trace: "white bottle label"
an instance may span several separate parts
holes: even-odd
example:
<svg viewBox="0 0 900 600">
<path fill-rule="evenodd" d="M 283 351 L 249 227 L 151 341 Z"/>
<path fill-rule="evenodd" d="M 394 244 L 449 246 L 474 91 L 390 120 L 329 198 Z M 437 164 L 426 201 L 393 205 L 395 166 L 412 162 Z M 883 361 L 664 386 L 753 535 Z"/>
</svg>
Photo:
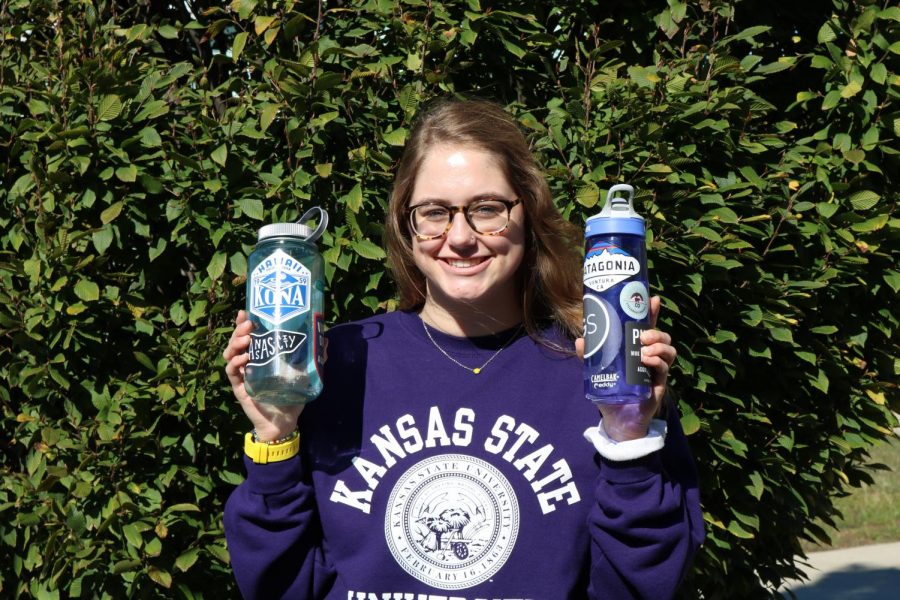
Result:
<svg viewBox="0 0 900 600">
<path fill-rule="evenodd" d="M 640 273 L 640 261 L 615 245 L 603 243 L 597 243 L 586 254 L 584 266 L 583 282 L 586 287 L 598 292 L 602 292 L 627 279 Z"/>
<path fill-rule="evenodd" d="M 279 249 L 260 262 L 251 274 L 250 312 L 258 317 L 276 326 L 309 311 L 310 306 L 311 273 L 301 262 Z"/>
</svg>

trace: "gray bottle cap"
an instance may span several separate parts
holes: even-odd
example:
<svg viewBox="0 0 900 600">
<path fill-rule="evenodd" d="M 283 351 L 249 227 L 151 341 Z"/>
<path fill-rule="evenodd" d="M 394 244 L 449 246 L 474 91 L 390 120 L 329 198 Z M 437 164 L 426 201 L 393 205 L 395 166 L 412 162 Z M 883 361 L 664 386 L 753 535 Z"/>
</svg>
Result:
<svg viewBox="0 0 900 600">
<path fill-rule="evenodd" d="M 634 191 L 633 187 L 627 184 L 618 184 L 611 187 L 608 192 L 605 206 L 600 213 L 587 219 L 586 224 L 586 237 L 607 234 L 628 234 L 645 236 L 645 226 L 644 219 L 634 211 L 633 206 Z M 622 197 L 615 195 L 619 192 L 624 192 L 628 197 Z"/>
<path fill-rule="evenodd" d="M 288 222 L 286 223 L 274 223 L 261 227 L 258 232 L 258 241 L 268 238 L 275 237 L 296 237 L 305 240 L 309 238 L 313 230 L 306 225 L 298 223 Z"/>
</svg>

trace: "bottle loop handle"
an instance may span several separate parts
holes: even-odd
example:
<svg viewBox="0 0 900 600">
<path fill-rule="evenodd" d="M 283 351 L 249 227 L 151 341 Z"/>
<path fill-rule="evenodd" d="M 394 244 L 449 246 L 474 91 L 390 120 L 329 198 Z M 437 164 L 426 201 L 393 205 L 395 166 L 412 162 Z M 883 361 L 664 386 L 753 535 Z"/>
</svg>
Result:
<svg viewBox="0 0 900 600">
<path fill-rule="evenodd" d="M 314 218 L 318 212 L 319 221 L 316 229 L 305 239 L 310 242 L 314 242 L 319 239 L 327 227 L 329 219 L 327 212 L 322 208 L 317 206 L 310 209 L 299 219 L 298 223 L 302 224 Z"/>
<path fill-rule="evenodd" d="M 634 190 L 633 186 L 626 184 L 615 184 L 607 191 L 607 205 L 610 211 L 615 210 L 617 211 L 626 210 L 633 213 L 633 206 Z M 618 197 L 614 195 L 618 192 L 623 192 L 628 197 Z M 627 203 L 627 209 L 622 205 Z"/>
</svg>

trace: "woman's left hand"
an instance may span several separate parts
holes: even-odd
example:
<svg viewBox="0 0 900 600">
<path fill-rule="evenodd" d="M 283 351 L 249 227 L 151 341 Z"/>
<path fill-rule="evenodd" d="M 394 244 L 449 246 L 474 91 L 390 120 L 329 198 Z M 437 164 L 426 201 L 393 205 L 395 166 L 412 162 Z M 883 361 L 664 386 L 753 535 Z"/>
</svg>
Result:
<svg viewBox="0 0 900 600">
<path fill-rule="evenodd" d="M 653 329 L 646 330 L 641 334 L 642 354 L 641 363 L 649 369 L 651 376 L 651 394 L 650 398 L 637 404 L 611 405 L 599 405 L 603 418 L 603 428 L 609 437 L 617 441 L 624 441 L 641 438 L 647 435 L 650 422 L 657 413 L 665 396 L 668 373 L 676 358 L 676 350 L 671 344 L 671 335 L 655 329 L 662 300 L 657 296 L 650 298 L 650 324 Z M 579 337 L 576 341 L 576 351 L 583 360 L 584 339 Z"/>
</svg>

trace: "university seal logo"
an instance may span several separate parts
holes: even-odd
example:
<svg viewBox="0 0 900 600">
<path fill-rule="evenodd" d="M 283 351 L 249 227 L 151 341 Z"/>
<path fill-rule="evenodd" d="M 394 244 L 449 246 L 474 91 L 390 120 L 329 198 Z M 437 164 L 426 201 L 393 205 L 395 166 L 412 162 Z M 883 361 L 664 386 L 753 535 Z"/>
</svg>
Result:
<svg viewBox="0 0 900 600">
<path fill-rule="evenodd" d="M 490 464 L 475 457 L 455 454 L 446 454 L 422 460 L 401 476 L 390 496 L 385 521 L 386 541 L 393 556 L 400 566 L 416 579 L 440 589 L 457 590 L 472 587 L 488 579 L 501 569 L 509 557 L 515 544 L 519 526 L 519 507 L 511 485 L 502 473 Z"/>
</svg>

